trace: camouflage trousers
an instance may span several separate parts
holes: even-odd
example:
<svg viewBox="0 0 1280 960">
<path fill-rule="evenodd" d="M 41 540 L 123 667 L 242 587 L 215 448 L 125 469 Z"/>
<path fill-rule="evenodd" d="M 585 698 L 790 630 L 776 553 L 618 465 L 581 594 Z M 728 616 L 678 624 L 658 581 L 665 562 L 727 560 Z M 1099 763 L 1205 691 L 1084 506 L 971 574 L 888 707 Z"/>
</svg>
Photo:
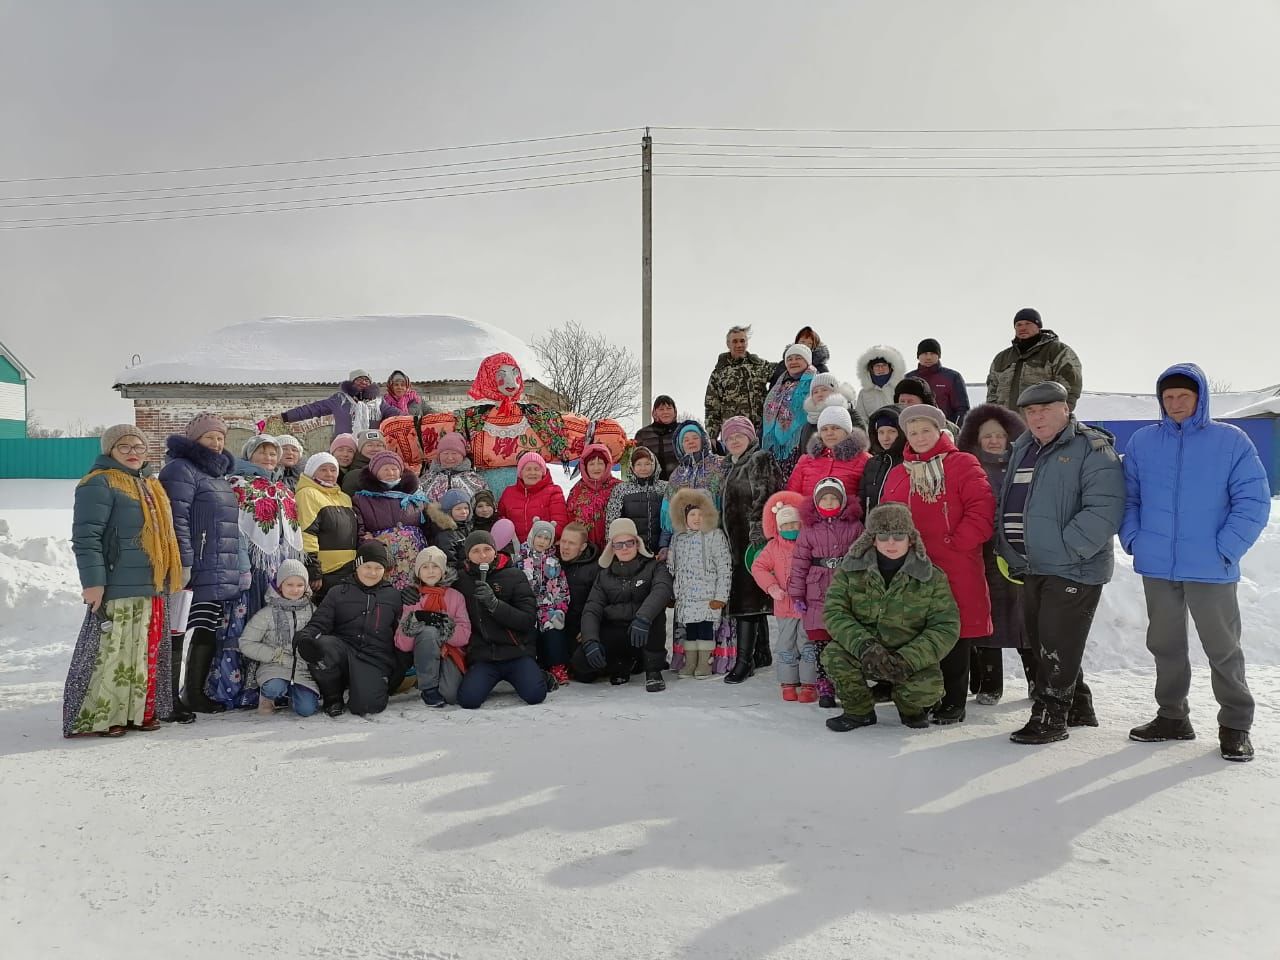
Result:
<svg viewBox="0 0 1280 960">
<path fill-rule="evenodd" d="M 834 682 L 841 705 L 846 713 L 866 715 L 874 711 L 874 697 L 868 686 L 869 679 L 864 674 L 859 660 L 835 643 L 829 643 L 820 657 L 830 679 Z M 892 698 L 901 713 L 908 715 L 918 715 L 937 703 L 943 695 L 944 685 L 941 669 L 937 664 L 933 664 L 914 674 L 904 682 L 892 685 Z"/>
</svg>

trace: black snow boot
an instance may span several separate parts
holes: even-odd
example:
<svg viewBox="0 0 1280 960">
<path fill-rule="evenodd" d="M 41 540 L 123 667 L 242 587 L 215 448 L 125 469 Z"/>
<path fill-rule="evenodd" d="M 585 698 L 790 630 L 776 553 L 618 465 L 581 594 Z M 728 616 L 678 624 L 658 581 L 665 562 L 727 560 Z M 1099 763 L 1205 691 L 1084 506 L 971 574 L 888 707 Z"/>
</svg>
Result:
<svg viewBox="0 0 1280 960">
<path fill-rule="evenodd" d="M 1252 760 L 1254 756 L 1254 751 L 1247 731 L 1224 727 L 1219 727 L 1220 748 L 1223 759 L 1236 762 L 1247 762 Z"/>
<path fill-rule="evenodd" d="M 836 732 L 847 732 L 860 728 L 877 724 L 877 717 L 874 711 L 864 715 L 845 713 L 829 718 L 825 721 L 827 728 Z"/>
<path fill-rule="evenodd" d="M 187 663 L 187 684 L 185 696 L 185 703 L 190 710 L 199 713 L 218 713 L 225 712 L 225 706 L 209 698 L 204 691 L 204 686 L 216 653 L 216 639 L 211 630 L 200 629 L 193 632 Z"/>
<path fill-rule="evenodd" d="M 1058 704 L 1048 706 L 1038 703 L 1033 708 L 1032 714 L 1028 723 L 1010 736 L 1010 740 L 1015 743 L 1033 745 L 1041 745 L 1068 739 L 1069 735 L 1066 720 L 1066 711 Z"/>
<path fill-rule="evenodd" d="M 1068 711 L 1066 720 L 1068 727 L 1098 727 L 1099 725 L 1093 706 L 1091 697 L 1077 697 L 1073 701 Z"/>
<path fill-rule="evenodd" d="M 664 653 L 645 652 L 645 688 L 647 692 L 655 693 L 665 691 L 666 685 L 662 675 L 662 669 L 665 659 Z"/>
<path fill-rule="evenodd" d="M 771 653 L 770 636 L 767 617 L 762 616 L 757 619 L 758 628 L 754 654 L 754 667 L 759 668 L 764 668 L 772 666 L 773 662 Z"/>
<path fill-rule="evenodd" d="M 183 659 L 185 634 L 171 634 L 171 675 L 173 708 L 169 716 L 160 718 L 163 722 L 187 724 L 192 723 L 196 720 L 196 714 L 189 709 L 180 697 L 180 684 Z"/>
<path fill-rule="evenodd" d="M 952 725 L 961 723 L 965 720 L 966 712 L 964 703 L 957 706 L 940 703 L 930 711 L 930 722 L 935 725 Z"/>
<path fill-rule="evenodd" d="M 1195 739 L 1195 733 L 1189 719 L 1175 719 L 1158 716 L 1150 722 L 1133 728 L 1129 733 L 1129 739 L 1138 742 L 1150 743 L 1174 740 L 1190 741 Z"/>
<path fill-rule="evenodd" d="M 900 721 L 904 727 L 915 729 L 927 729 L 930 725 L 929 711 L 925 711 L 918 714 L 906 714 L 899 710 L 899 715 Z"/>
<path fill-rule="evenodd" d="M 620 672 L 613 674 L 610 678 L 610 684 L 616 686 L 624 685 L 630 682 L 630 672 Z"/>
<path fill-rule="evenodd" d="M 737 629 L 737 639 L 736 658 L 733 666 L 725 676 L 724 683 L 739 684 L 754 675 L 754 658 L 757 640 L 757 621 L 753 618 L 740 618 L 736 621 Z"/>
</svg>

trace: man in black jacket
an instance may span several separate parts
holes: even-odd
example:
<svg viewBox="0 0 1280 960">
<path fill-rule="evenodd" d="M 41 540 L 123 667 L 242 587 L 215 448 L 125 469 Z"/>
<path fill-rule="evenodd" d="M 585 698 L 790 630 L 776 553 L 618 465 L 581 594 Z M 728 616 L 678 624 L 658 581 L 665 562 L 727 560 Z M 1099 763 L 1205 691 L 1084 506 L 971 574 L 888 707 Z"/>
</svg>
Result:
<svg viewBox="0 0 1280 960">
<path fill-rule="evenodd" d="M 497 684 L 504 680 L 510 683 L 521 698 L 528 704 L 541 703 L 547 695 L 548 679 L 536 661 L 537 599 L 526 577 L 507 555 L 496 552 L 492 536 L 486 531 L 472 531 L 465 541 L 466 557 L 454 586 L 465 598 L 471 623 L 471 634 L 467 649 L 467 668 L 458 691 L 457 704 L 466 709 L 476 709 L 483 704 Z"/>
<path fill-rule="evenodd" d="M 294 636 L 295 647 L 307 663 L 321 693 L 325 714 L 337 718 L 347 709 L 358 715 L 381 713 L 387 706 L 392 676 L 398 672 L 394 635 L 406 597 L 385 579 L 390 562 L 385 545 L 375 539 L 362 544 L 357 552 L 355 576 L 330 588 L 308 623 Z M 343 690 L 347 690 L 347 705 L 343 704 Z"/>
<path fill-rule="evenodd" d="M 653 422 L 639 428 L 635 436 L 636 446 L 648 448 L 657 458 L 661 469 L 657 479 L 669 479 L 679 463 L 679 457 L 674 446 L 674 438 L 677 425 L 677 412 L 675 401 L 669 395 L 659 395 L 654 401 L 652 410 Z"/>
</svg>

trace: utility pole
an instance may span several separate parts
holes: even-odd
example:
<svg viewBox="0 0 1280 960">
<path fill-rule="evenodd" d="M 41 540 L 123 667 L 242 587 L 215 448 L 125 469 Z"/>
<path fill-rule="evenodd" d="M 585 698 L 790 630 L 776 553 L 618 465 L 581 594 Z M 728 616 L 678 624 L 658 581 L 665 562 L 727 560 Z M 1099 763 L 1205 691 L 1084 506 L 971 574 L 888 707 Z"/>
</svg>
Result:
<svg viewBox="0 0 1280 960">
<path fill-rule="evenodd" d="M 652 407 L 652 187 L 652 138 L 647 127 L 642 142 L 642 356 L 641 360 L 642 390 L 642 407 L 640 411 L 640 422 L 644 423 Z"/>
</svg>

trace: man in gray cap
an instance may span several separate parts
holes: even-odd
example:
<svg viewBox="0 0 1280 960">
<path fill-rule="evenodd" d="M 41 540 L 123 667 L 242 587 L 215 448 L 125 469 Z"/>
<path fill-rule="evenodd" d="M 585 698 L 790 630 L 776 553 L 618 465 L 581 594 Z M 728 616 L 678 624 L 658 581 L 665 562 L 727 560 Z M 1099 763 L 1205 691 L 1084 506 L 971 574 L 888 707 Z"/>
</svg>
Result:
<svg viewBox="0 0 1280 960">
<path fill-rule="evenodd" d="M 1080 663 L 1103 586 L 1113 577 L 1113 541 L 1124 517 L 1125 485 L 1123 470 L 1109 433 L 1078 422 L 1070 411 L 1067 388 L 1055 381 L 1045 381 L 1025 389 L 1016 400 L 1029 429 L 1014 442 L 997 512 L 998 549 L 1013 578 L 1022 579 L 1025 626 L 1038 662 L 1031 720 L 1010 738 L 1014 743 L 1041 744 L 1067 739 L 1069 726 L 1097 726 L 1089 688 L 1084 681 Z"/>
</svg>

